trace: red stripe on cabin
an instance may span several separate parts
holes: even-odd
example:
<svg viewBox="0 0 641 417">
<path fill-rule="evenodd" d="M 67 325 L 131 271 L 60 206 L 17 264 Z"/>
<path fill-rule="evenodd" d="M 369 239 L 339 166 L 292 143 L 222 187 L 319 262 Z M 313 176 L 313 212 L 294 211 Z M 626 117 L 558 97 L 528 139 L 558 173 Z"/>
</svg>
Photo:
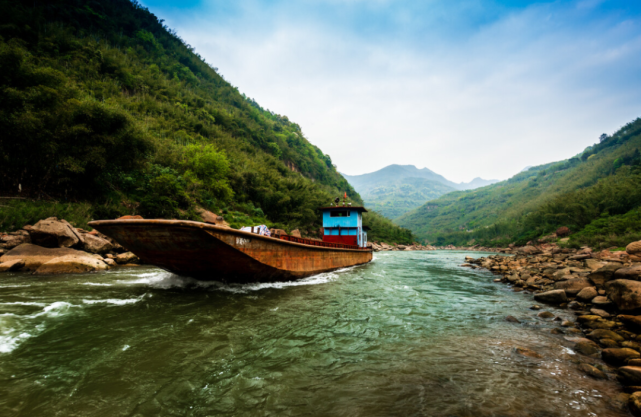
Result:
<svg viewBox="0 0 641 417">
<path fill-rule="evenodd" d="M 335 235 L 323 235 L 323 241 L 325 242 L 338 243 L 350 245 L 358 245 L 357 235 L 341 235 L 343 236 Z"/>
</svg>

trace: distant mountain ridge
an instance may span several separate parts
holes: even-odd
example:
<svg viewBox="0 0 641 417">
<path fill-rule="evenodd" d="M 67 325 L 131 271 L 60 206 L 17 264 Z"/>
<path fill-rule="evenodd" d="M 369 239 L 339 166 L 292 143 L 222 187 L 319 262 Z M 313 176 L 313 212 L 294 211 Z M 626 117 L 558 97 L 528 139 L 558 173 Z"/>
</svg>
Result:
<svg viewBox="0 0 641 417">
<path fill-rule="evenodd" d="M 498 180 L 486 180 L 477 177 L 468 183 L 456 183 L 451 181 L 427 168 L 419 169 L 413 165 L 403 165 L 393 164 L 371 173 L 359 175 L 353 175 L 341 174 L 352 185 L 363 198 L 368 206 L 389 218 L 394 219 L 432 199 L 437 198 L 452 191 L 474 189 L 498 182 Z"/>
</svg>

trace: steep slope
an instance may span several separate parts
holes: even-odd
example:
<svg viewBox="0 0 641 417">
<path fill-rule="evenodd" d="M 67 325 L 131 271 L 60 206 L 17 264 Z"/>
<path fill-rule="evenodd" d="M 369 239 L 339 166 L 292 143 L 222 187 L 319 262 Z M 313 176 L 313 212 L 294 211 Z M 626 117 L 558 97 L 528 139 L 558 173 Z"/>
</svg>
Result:
<svg viewBox="0 0 641 417">
<path fill-rule="evenodd" d="M 412 165 L 390 165 L 380 170 L 367 174 L 351 176 L 344 174 L 343 175 L 362 197 L 368 206 L 389 218 L 394 219 L 430 200 L 455 190 L 463 190 L 481 187 L 498 181 L 495 180 L 484 180 L 479 177 L 468 183 L 457 184 L 426 168 L 419 169 Z"/>
<path fill-rule="evenodd" d="M 435 243 L 465 244 L 474 242 L 486 245 L 504 245 L 512 242 L 523 243 L 554 231 L 561 226 L 567 226 L 575 233 L 569 243 L 576 245 L 584 243 L 607 245 L 619 245 L 641 236 L 641 222 L 638 213 L 641 206 L 641 119 L 637 119 L 575 157 L 568 160 L 530 168 L 505 181 L 472 191 L 454 192 L 428 202 L 419 208 L 397 219 L 398 223 L 413 230 L 422 239 Z"/>
<path fill-rule="evenodd" d="M 108 218 L 135 213 L 148 217 L 195 218 L 198 205 L 225 214 L 234 227 L 259 221 L 290 229 L 299 228 L 313 235 L 321 223 L 316 208 L 345 192 L 358 204 L 362 199 L 332 165 L 331 158 L 304 137 L 300 127 L 285 117 L 262 108 L 253 100 L 242 95 L 197 54 L 194 50 L 145 8 L 127 0 L 57 0 L 45 2 L 1 0 L 0 23 L 0 129 L 3 133 L 0 139 L 0 185 L 3 195 L 29 199 L 11 200 L 0 209 L 0 230 L 11 230 L 44 215 L 71 216 L 81 227 L 91 218 Z M 373 213 L 368 219 L 376 225 L 369 239 L 376 239 L 378 235 L 392 235 L 407 243 L 412 235 Z"/>
</svg>

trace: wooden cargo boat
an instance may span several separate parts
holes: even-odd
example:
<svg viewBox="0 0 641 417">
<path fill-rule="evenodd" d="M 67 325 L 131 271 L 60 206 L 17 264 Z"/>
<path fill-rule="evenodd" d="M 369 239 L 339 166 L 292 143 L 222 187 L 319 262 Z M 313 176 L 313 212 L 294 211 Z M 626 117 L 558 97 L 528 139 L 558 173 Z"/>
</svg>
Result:
<svg viewBox="0 0 641 417">
<path fill-rule="evenodd" d="M 143 261 L 180 275 L 189 276 L 201 280 L 211 280 L 232 283 L 266 282 L 294 280 L 320 273 L 366 263 L 372 261 L 372 250 L 365 246 L 365 238 L 361 238 L 362 246 L 299 238 L 286 235 L 270 237 L 206 223 L 177 220 L 120 219 L 95 221 L 88 223 L 92 227 L 112 238 L 138 256 Z"/>
</svg>

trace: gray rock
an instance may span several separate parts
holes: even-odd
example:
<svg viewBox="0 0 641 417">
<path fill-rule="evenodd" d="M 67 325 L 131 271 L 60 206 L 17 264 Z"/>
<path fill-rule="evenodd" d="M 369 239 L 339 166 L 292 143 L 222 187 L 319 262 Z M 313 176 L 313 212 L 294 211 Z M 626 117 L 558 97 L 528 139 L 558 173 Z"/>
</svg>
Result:
<svg viewBox="0 0 641 417">
<path fill-rule="evenodd" d="M 23 244 L 13 249 L 1 257 L 0 258 L 0 263 L 8 262 L 20 259 L 25 262 L 24 270 L 34 271 L 40 267 L 43 264 L 55 258 L 68 255 L 79 255 L 88 256 L 89 254 L 77 250 L 66 248 L 46 248 L 31 244 Z"/>
<path fill-rule="evenodd" d="M 108 241 L 92 234 L 88 233 L 82 235 L 84 241 L 83 243 L 83 247 L 85 251 L 97 254 L 104 254 L 112 250 L 113 250 L 113 245 Z"/>
<path fill-rule="evenodd" d="M 66 220 L 60 220 L 55 217 L 51 217 L 40 221 L 30 228 L 29 231 L 32 243 L 43 247 L 54 248 L 60 247 L 67 248 L 78 245 L 81 241 L 79 234 L 75 230 Z"/>
</svg>

